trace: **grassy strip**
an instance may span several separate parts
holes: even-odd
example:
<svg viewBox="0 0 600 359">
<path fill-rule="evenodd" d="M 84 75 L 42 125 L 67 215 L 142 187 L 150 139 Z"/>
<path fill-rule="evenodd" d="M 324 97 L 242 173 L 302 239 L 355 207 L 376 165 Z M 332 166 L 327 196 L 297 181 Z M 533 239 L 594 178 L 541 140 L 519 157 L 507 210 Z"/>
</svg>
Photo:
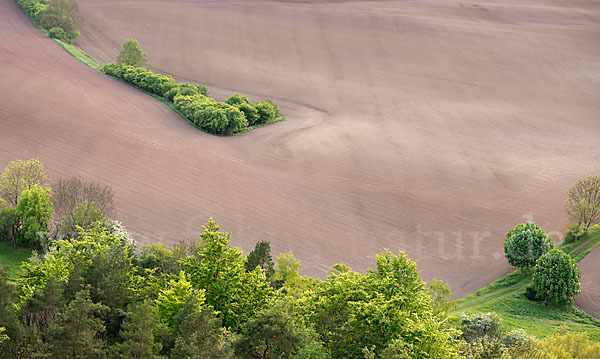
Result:
<svg viewBox="0 0 600 359">
<path fill-rule="evenodd" d="M 525 329 L 528 333 L 537 337 L 545 337 L 551 335 L 560 327 L 565 327 L 572 332 L 587 332 L 591 340 L 600 342 L 600 321 L 571 305 L 566 305 L 561 307 L 549 306 L 544 306 L 542 302 L 529 301 L 524 295 L 526 287 L 532 284 L 531 271 L 522 273 L 516 271 L 510 274 L 471 294 L 456 301 L 457 307 L 453 313 L 458 314 L 462 312 L 469 313 L 478 313 L 495 312 L 501 316 L 508 330 L 520 328 Z M 590 229 L 588 239 L 572 244 L 558 246 L 574 258 L 579 261 L 600 244 L 600 225 Z"/>
<path fill-rule="evenodd" d="M 0 242 L 0 265 L 5 266 L 7 270 L 9 281 L 14 281 L 17 277 L 20 270 L 21 263 L 28 260 L 31 255 L 31 251 L 19 248 L 15 249 L 9 242 Z"/>
<path fill-rule="evenodd" d="M 68 53 L 76 59 L 82 63 L 90 67 L 95 70 L 100 72 L 103 66 L 95 59 L 76 46 L 69 44 L 63 42 L 63 41 L 56 39 L 51 39 L 56 43 L 64 49 Z"/>
</svg>

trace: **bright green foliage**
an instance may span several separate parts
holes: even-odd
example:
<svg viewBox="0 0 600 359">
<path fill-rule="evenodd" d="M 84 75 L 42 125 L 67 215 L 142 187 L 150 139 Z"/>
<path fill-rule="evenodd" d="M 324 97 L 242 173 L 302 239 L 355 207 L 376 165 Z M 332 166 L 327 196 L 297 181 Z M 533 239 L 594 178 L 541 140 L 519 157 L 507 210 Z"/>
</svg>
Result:
<svg viewBox="0 0 600 359">
<path fill-rule="evenodd" d="M 103 358 L 104 341 L 100 335 L 105 329 L 101 319 L 100 321 L 96 316 L 107 311 L 107 307 L 100 304 L 94 303 L 90 300 L 88 290 L 83 290 L 77 294 L 74 300 L 69 304 L 64 313 L 60 314 L 55 322 L 49 329 L 50 335 L 50 350 L 53 358 L 74 359 Z"/>
<path fill-rule="evenodd" d="M 273 280 L 285 282 L 289 282 L 294 280 L 300 277 L 299 273 L 301 266 L 300 261 L 296 260 L 291 251 L 286 253 L 282 253 L 276 257 L 277 265 L 277 269 L 273 276 Z"/>
<path fill-rule="evenodd" d="M 585 232 L 593 225 L 600 221 L 600 175 L 590 175 L 575 182 L 569 191 L 567 200 L 565 204 L 567 213 L 576 227 L 581 227 Z"/>
<path fill-rule="evenodd" d="M 314 324 L 315 329 L 334 358 L 363 358 L 363 348 L 368 348 L 378 356 L 394 339 L 401 339 L 405 345 L 403 350 L 413 358 L 455 358 L 457 347 L 456 337 L 458 333 L 455 329 L 450 328 L 443 317 L 434 315 L 430 305 L 431 300 L 424 290 L 424 284 L 420 278 L 415 263 L 410 261 L 401 251 L 398 257 L 387 250 L 377 255 L 377 271 L 370 270 L 364 275 L 351 271 L 338 274 L 331 274 L 306 301 L 304 308 L 299 308 L 300 312 Z"/>
<path fill-rule="evenodd" d="M 244 113 L 249 125 L 251 126 L 257 123 L 260 119 L 259 114 L 257 110 L 253 105 L 251 101 L 246 97 L 239 94 L 235 94 L 230 97 L 224 101 L 226 103 L 237 108 Z"/>
<path fill-rule="evenodd" d="M 50 194 L 48 189 L 44 189 L 35 184 L 29 189 L 24 190 L 16 207 L 15 214 L 20 218 L 22 229 L 19 237 L 22 245 L 30 245 L 31 248 L 39 247 L 44 244 L 48 229 L 50 219 L 54 211 L 52 203 L 50 201 Z"/>
<path fill-rule="evenodd" d="M 277 106 L 270 100 L 262 101 L 254 105 L 245 96 L 234 94 L 224 102 L 218 102 L 208 96 L 208 91 L 205 86 L 186 83 L 177 84 L 171 77 L 155 73 L 148 69 L 120 64 L 107 64 L 102 68 L 105 73 L 123 80 L 153 94 L 163 97 L 173 102 L 174 107 L 178 110 L 191 122 L 206 132 L 222 135 L 231 135 L 244 130 L 249 126 L 260 124 L 276 119 L 279 115 Z"/>
<path fill-rule="evenodd" d="M 174 97 L 174 105 L 192 121 L 196 125 L 210 133 L 230 135 L 240 131 L 248 126 L 244 113 L 237 108 L 228 104 L 218 102 L 202 95 L 186 96 L 178 95 Z"/>
<path fill-rule="evenodd" d="M 81 230 L 89 230 L 93 224 L 97 222 L 104 223 L 106 218 L 95 202 L 83 201 L 85 202 L 79 204 L 71 213 L 67 214 L 63 220 L 62 227 L 62 233 L 68 238 L 75 238 Z"/>
<path fill-rule="evenodd" d="M 79 28 L 82 22 L 76 3 L 70 0 L 51 0 L 46 10 L 38 16 L 40 25 L 46 29 L 61 28 L 65 34 L 65 41 L 72 44 L 79 36 Z"/>
<path fill-rule="evenodd" d="M 64 42 L 70 43 L 70 39 L 67 35 L 65 31 L 60 27 L 54 27 L 49 30 L 49 35 L 51 38 L 60 40 Z"/>
<path fill-rule="evenodd" d="M 181 266 L 188 273 L 195 288 L 205 290 L 206 303 L 214 308 L 221 319 L 224 327 L 236 330 L 262 309 L 266 307 L 272 290 L 260 268 L 247 272 L 244 266 L 244 259 L 241 250 L 229 247 L 231 234 L 219 232 L 220 226 L 211 219 L 207 225 L 203 226 L 205 232 L 201 234 L 201 249 L 197 256 L 190 256 L 180 261 Z"/>
<path fill-rule="evenodd" d="M 16 160 L 9 163 L 0 177 L 0 198 L 4 199 L 9 206 L 16 206 L 23 191 L 27 189 L 32 189 L 34 185 L 39 185 L 41 187 L 45 187 L 48 179 L 44 172 L 43 164 L 37 159 L 31 159 L 26 161 Z"/>
<path fill-rule="evenodd" d="M 275 272 L 274 268 L 274 264 L 270 252 L 270 243 L 267 241 L 259 241 L 255 246 L 255 248 L 248 256 L 245 263 L 245 267 L 247 271 L 252 271 L 258 267 L 263 271 L 267 279 L 270 280 Z"/>
<path fill-rule="evenodd" d="M 17 0 L 18 3 L 23 9 L 33 20 L 38 21 L 39 14 L 43 13 L 47 9 L 48 5 L 47 6 L 47 1 L 43 0 Z"/>
<path fill-rule="evenodd" d="M 548 301 L 559 303 L 572 301 L 570 300 L 580 292 L 580 285 L 581 273 L 576 263 L 570 256 L 559 249 L 553 249 L 541 257 L 536 263 L 533 275 L 533 285 L 539 297 Z"/>
<path fill-rule="evenodd" d="M 448 284 L 444 284 L 442 280 L 433 279 L 428 284 L 427 282 L 428 292 L 432 300 L 432 308 L 435 313 L 448 313 L 454 309 L 456 305 L 451 299 L 451 290 Z"/>
<path fill-rule="evenodd" d="M 130 258 L 133 254 L 132 244 L 126 242 L 115 233 L 111 233 L 98 222 L 90 230 L 83 233 L 76 239 L 55 241 L 51 244 L 49 250 L 42 258 L 32 257 L 28 263 L 23 263 L 22 268 L 23 272 L 17 281 L 17 290 L 21 304 L 25 302 L 37 290 L 44 287 L 50 277 L 62 283 L 67 283 L 76 266 L 84 275 L 98 256 L 109 258 L 113 251 L 119 250 Z M 128 275 L 132 279 L 134 274 L 131 270 Z"/>
<path fill-rule="evenodd" d="M 150 302 L 144 302 L 133 307 L 128 313 L 128 317 L 120 334 L 122 341 L 111 348 L 111 358 L 120 359 L 151 359 L 160 352 L 162 344 L 155 342 L 153 332 L 159 325 L 159 320 L 153 306 Z"/>
<path fill-rule="evenodd" d="M 257 313 L 256 317 L 245 324 L 242 328 L 240 336 L 234 343 L 235 354 L 241 359 L 265 358 L 274 359 L 279 359 L 290 358 L 292 353 L 296 351 L 301 341 L 301 335 L 297 330 L 292 317 L 282 308 L 275 306 Z"/>
<path fill-rule="evenodd" d="M 200 94 L 208 97 L 209 95 L 207 87 L 202 85 L 186 83 L 181 83 L 176 85 L 169 90 L 164 93 L 163 96 L 168 99 L 172 101 L 176 95 L 187 96 L 191 96 Z"/>
<path fill-rule="evenodd" d="M 143 246 L 139 259 L 139 264 L 142 268 L 156 270 L 157 275 L 168 274 L 176 274 L 180 272 L 180 268 L 177 260 L 176 253 L 172 250 L 166 247 L 163 243 L 146 246 Z"/>
<path fill-rule="evenodd" d="M 591 342 L 585 333 L 574 333 L 572 334 L 562 331 L 550 337 L 537 341 L 530 350 L 526 351 L 516 358 L 521 359 L 595 359 L 600 358 L 600 343 Z"/>
<path fill-rule="evenodd" d="M 504 244 L 504 249 L 507 260 L 511 265 L 522 269 L 535 265 L 537 259 L 553 248 L 553 244 L 544 231 L 536 224 L 532 222 L 527 222 L 516 226 L 505 235 L 507 239 Z"/>
<path fill-rule="evenodd" d="M 143 67 L 147 60 L 146 55 L 142 52 L 136 39 L 127 39 L 124 43 L 122 48 L 117 58 L 117 63 L 129 66 L 138 67 Z"/>
<path fill-rule="evenodd" d="M 173 359 L 222 359 L 233 358 L 231 347 L 227 334 L 220 326 L 220 320 L 207 308 L 200 309 L 198 300 L 191 296 L 176 316 L 174 321 L 175 341 L 170 357 Z"/>
<path fill-rule="evenodd" d="M 258 113 L 259 117 L 258 124 L 262 124 L 266 123 L 275 119 L 279 116 L 279 110 L 276 104 L 270 99 L 266 99 L 255 104 L 255 107 Z"/>
<path fill-rule="evenodd" d="M 159 315 L 162 321 L 170 327 L 173 327 L 173 321 L 175 317 L 183 307 L 186 302 L 193 296 L 198 298 L 198 305 L 201 306 L 204 304 L 204 290 L 196 291 L 192 288 L 192 284 L 188 279 L 183 271 L 179 275 L 179 276 L 169 281 L 168 287 L 160 291 L 156 303 Z"/>
<path fill-rule="evenodd" d="M 5 341 L 9 339 L 8 335 L 4 334 L 4 333 L 6 330 L 6 328 L 2 327 L 0 327 L 0 345 Z"/>
</svg>

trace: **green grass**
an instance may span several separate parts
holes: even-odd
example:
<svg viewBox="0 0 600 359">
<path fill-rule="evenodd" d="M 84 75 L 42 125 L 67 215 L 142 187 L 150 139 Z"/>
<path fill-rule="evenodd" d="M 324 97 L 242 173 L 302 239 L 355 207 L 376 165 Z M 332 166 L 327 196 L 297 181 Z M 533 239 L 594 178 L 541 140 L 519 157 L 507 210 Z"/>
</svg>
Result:
<svg viewBox="0 0 600 359">
<path fill-rule="evenodd" d="M 57 39 L 53 39 L 53 41 L 63 48 L 67 52 L 79 61 L 97 71 L 101 71 L 102 65 L 95 59 L 76 46 L 63 42 Z"/>
<path fill-rule="evenodd" d="M 0 265 L 5 266 L 7 270 L 8 277 L 10 281 L 14 281 L 16 278 L 21 266 L 22 261 L 28 260 L 31 254 L 31 251 L 18 248 L 18 249 L 13 248 L 11 244 L 7 242 L 0 242 Z"/>
<path fill-rule="evenodd" d="M 572 332 L 587 332 L 591 340 L 600 341 L 600 321 L 585 313 L 571 305 L 565 305 L 561 307 L 551 306 L 544 306 L 542 302 L 529 301 L 524 295 L 526 287 L 531 284 L 531 271 L 522 273 L 516 271 L 471 294 L 456 301 L 457 307 L 452 314 L 467 313 L 479 313 L 494 312 L 501 316 L 505 325 L 508 330 L 520 328 L 525 329 L 528 333 L 537 337 L 545 337 L 551 335 L 560 327 L 565 327 Z M 600 244 L 600 226 L 598 225 L 589 230 L 589 237 L 585 240 L 559 247 L 578 261 L 590 252 Z"/>
<path fill-rule="evenodd" d="M 103 66 L 98 61 L 75 45 L 68 44 L 58 39 L 51 39 L 76 59 L 82 63 L 103 74 L 102 68 Z M 141 89 L 134 85 L 113 76 L 107 75 L 112 78 L 127 84 L 153 97 L 169 107 L 172 110 L 187 122 L 197 129 L 208 134 L 222 137 L 226 137 L 230 135 L 215 134 L 204 130 L 198 126 L 192 121 L 187 118 L 182 112 L 177 109 L 171 101 L 165 98 Z M 280 116 L 263 124 L 251 126 L 243 129 L 242 130 L 231 135 L 232 136 L 248 132 L 252 130 L 278 122 L 284 121 L 285 117 Z M 48 31 L 40 26 L 37 20 L 30 17 L 36 26 L 48 37 L 50 37 Z"/>
</svg>

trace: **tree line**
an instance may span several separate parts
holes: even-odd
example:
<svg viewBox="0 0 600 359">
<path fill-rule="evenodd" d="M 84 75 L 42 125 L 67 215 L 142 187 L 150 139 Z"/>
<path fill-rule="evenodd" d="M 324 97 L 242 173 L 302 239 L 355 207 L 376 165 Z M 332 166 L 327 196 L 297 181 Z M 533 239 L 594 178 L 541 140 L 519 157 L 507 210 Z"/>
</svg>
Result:
<svg viewBox="0 0 600 359">
<path fill-rule="evenodd" d="M 17 0 L 18 3 L 31 18 L 44 29 L 47 30 L 50 37 L 60 40 L 66 43 L 71 44 L 79 37 L 80 33 L 79 28 L 84 20 L 79 14 L 78 7 L 75 1 L 71 0 Z"/>
<path fill-rule="evenodd" d="M 304 358 L 313 359 L 342 358 L 387 359 L 410 358 L 556 358 L 598 358 L 600 345 L 590 342 L 585 334 L 560 333 L 539 341 L 522 330 L 506 331 L 499 317 L 493 314 L 451 315 L 450 287 L 437 280 L 425 283 L 421 278 L 416 264 L 402 252 L 379 251 L 372 269 L 360 274 L 342 263 L 332 266 L 327 277 L 321 280 L 300 275 L 301 265 L 289 251 L 272 259 L 269 241 L 260 241 L 248 255 L 231 245 L 231 233 L 222 232 L 215 221 L 209 219 L 197 241 L 180 242 L 170 248 L 160 244 L 139 247 L 124 228 L 109 217 L 114 216 L 113 191 L 108 187 L 76 177 L 60 180 L 49 186 L 41 162 L 35 160 L 10 162 L 0 177 L 1 217 L 14 210 L 18 219 L 0 231 L 0 239 L 38 249 L 23 266 L 15 282 L 8 281 L 4 270 L 0 269 L 0 358 Z M 525 223 L 508 232 L 508 238 L 540 238 L 543 244 L 548 239 L 534 223 Z M 552 250 L 548 250 L 536 260 L 536 265 Z"/>
<path fill-rule="evenodd" d="M 172 77 L 156 73 L 145 67 L 146 57 L 135 39 L 129 39 L 124 44 L 117 58 L 117 63 L 106 64 L 103 68 L 104 73 L 117 78 L 169 101 L 192 123 L 206 132 L 221 135 L 232 135 L 246 130 L 250 127 L 270 123 L 279 118 L 279 108 L 269 99 L 253 103 L 246 97 L 239 94 L 234 94 L 223 102 L 219 102 L 210 97 L 207 88 L 202 85 L 186 83 L 177 83 Z"/>
</svg>

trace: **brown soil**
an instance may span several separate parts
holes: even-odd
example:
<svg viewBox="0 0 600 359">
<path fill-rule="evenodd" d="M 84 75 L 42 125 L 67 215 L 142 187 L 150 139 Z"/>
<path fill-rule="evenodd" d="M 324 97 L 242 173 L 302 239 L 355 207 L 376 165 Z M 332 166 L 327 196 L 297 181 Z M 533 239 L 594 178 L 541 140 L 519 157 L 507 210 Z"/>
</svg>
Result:
<svg viewBox="0 0 600 359">
<path fill-rule="evenodd" d="M 557 236 L 567 225 L 563 205 L 569 185 L 579 177 L 599 171 L 600 123 L 600 46 L 600 3 L 589 1 L 492 1 L 463 4 L 452 1 L 325 2 L 321 1 L 141 1 L 78 0 L 86 22 L 78 45 L 101 61 L 113 61 L 124 39 L 136 37 L 155 70 L 174 75 L 177 79 L 205 83 L 219 99 L 233 92 L 248 94 L 254 100 L 270 96 L 278 102 L 287 121 L 231 138 L 212 137 L 196 130 L 156 100 L 81 65 L 40 33 L 11 0 L 1 1 L 0 79 L 0 167 L 15 158 L 40 157 L 54 178 L 76 174 L 106 182 L 116 190 L 120 218 L 142 243 L 175 241 L 195 237 L 210 215 L 234 233 L 233 243 L 248 251 L 259 240 L 270 240 L 275 253 L 292 250 L 304 265 L 304 274 L 323 276 L 330 265 L 343 261 L 358 271 L 374 265 L 374 256 L 380 248 L 401 249 L 418 261 L 425 279 L 441 278 L 451 283 L 455 296 L 469 293 L 510 270 L 502 252 L 505 231 L 529 217 Z"/>
<path fill-rule="evenodd" d="M 582 290 L 581 294 L 575 297 L 575 305 L 582 310 L 591 315 L 599 319 L 600 319 L 600 279 L 599 275 L 600 271 L 600 248 L 597 248 L 589 254 L 579 263 L 579 267 L 582 272 L 582 277 L 581 284 Z"/>
</svg>

